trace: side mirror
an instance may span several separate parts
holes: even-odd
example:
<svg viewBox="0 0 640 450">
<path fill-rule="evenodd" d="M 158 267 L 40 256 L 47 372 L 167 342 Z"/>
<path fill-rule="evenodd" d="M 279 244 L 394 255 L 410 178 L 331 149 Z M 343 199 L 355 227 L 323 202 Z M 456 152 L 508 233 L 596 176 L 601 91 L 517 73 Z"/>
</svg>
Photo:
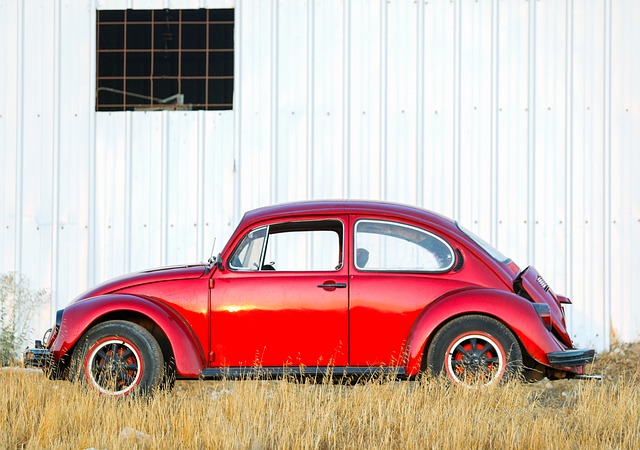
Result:
<svg viewBox="0 0 640 450">
<path fill-rule="evenodd" d="M 221 253 L 219 253 L 215 258 L 214 262 L 214 266 L 221 271 L 224 271 L 224 265 L 222 259 Z"/>
</svg>

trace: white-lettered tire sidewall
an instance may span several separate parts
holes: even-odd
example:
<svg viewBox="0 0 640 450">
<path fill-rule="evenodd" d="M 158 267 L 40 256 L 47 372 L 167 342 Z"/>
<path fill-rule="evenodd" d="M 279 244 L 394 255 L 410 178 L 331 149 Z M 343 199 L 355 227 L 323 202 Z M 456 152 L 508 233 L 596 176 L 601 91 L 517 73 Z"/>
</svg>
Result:
<svg viewBox="0 0 640 450">
<path fill-rule="evenodd" d="M 161 386 L 164 370 L 164 361 L 161 349 L 157 341 L 149 331 L 135 323 L 121 320 L 115 320 L 99 324 L 89 329 L 81 339 L 77 348 L 74 353 L 73 378 L 84 383 L 101 394 L 114 397 L 120 397 L 135 394 L 149 394 L 156 388 Z M 102 348 L 106 353 L 115 348 L 119 354 L 127 355 L 126 362 L 136 368 L 129 371 L 131 381 L 120 388 L 115 388 L 103 385 L 95 378 L 91 369 L 96 362 L 96 358 Z"/>
<path fill-rule="evenodd" d="M 470 315 L 454 319 L 445 325 L 436 333 L 427 352 L 426 367 L 430 374 L 435 376 L 444 375 L 454 383 L 470 387 L 486 386 L 521 376 L 522 370 L 522 353 L 519 343 L 513 334 L 505 325 L 490 317 L 475 315 Z M 469 384 L 459 378 L 454 372 L 452 365 L 453 354 L 457 344 L 463 344 L 473 338 L 480 343 L 493 347 L 490 351 L 497 360 L 498 366 L 492 371 L 493 375 L 486 383 L 476 382 Z"/>
</svg>

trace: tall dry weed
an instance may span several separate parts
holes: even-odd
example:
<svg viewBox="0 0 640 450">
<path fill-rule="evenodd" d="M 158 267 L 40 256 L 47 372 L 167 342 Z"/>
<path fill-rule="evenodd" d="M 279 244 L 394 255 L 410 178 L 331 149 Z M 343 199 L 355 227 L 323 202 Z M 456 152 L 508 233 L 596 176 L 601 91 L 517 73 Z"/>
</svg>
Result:
<svg viewBox="0 0 640 450">
<path fill-rule="evenodd" d="M 14 369 L 0 371 L 0 415 L 3 425 L 0 435 L 0 448 L 54 449 L 78 449 L 147 448 L 151 449 L 264 448 L 361 448 L 446 449 L 533 448 L 601 448 L 640 449 L 640 393 L 638 373 L 601 383 L 576 381 L 542 382 L 531 385 L 516 382 L 478 390 L 455 387 L 441 380 L 398 381 L 383 379 L 354 384 L 328 383 L 288 380 L 260 381 L 178 382 L 173 392 L 160 391 L 150 398 L 109 399 L 67 382 L 46 380 L 41 374 Z"/>
</svg>

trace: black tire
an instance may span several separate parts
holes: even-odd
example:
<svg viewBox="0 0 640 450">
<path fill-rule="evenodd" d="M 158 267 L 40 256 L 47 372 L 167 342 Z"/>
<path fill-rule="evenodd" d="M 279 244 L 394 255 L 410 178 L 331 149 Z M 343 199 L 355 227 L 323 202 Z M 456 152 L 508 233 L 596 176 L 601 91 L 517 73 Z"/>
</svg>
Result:
<svg viewBox="0 0 640 450">
<path fill-rule="evenodd" d="M 169 391 L 173 390 L 176 380 L 176 371 L 175 362 L 172 356 L 169 361 L 165 361 L 164 371 L 163 376 L 163 380 L 161 385 L 161 389 Z"/>
<path fill-rule="evenodd" d="M 469 315 L 454 319 L 441 328 L 435 335 L 427 352 L 426 365 L 429 372 L 435 376 L 444 375 L 454 383 L 470 387 L 487 386 L 498 382 L 520 377 L 523 369 L 522 356 L 522 351 L 518 342 L 513 334 L 505 325 L 489 317 L 477 315 Z"/>
<path fill-rule="evenodd" d="M 159 344 L 149 331 L 137 324 L 127 321 L 115 320 L 99 324 L 87 331 L 81 339 L 75 352 L 72 370 L 72 378 L 83 382 L 103 395 L 118 397 L 134 394 L 148 394 L 162 385 L 164 370 L 164 358 Z"/>
</svg>

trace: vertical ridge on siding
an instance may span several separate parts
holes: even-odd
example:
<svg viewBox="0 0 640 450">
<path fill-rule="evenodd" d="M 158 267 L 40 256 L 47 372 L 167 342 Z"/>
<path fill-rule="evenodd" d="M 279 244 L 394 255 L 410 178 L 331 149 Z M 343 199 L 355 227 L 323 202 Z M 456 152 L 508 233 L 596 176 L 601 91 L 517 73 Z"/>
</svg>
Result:
<svg viewBox="0 0 640 450">
<path fill-rule="evenodd" d="M 388 76 L 387 72 L 388 38 L 388 11 L 387 2 L 383 1 L 380 4 L 381 11 L 380 34 L 380 49 L 381 53 L 380 62 L 380 90 L 379 94 L 380 110 L 380 128 L 379 132 L 380 138 L 380 173 L 378 174 L 380 181 L 378 197 L 384 200 L 388 199 L 386 167 L 387 167 L 388 150 L 387 121 L 388 114 L 387 109 L 387 84 Z"/>
<path fill-rule="evenodd" d="M 425 88 L 424 83 L 425 73 L 425 7 L 424 2 L 417 2 L 417 9 L 418 14 L 416 15 L 417 25 L 416 29 L 417 51 L 416 57 L 417 61 L 417 75 L 416 92 L 417 96 L 416 125 L 416 159 L 415 176 L 417 181 L 415 199 L 416 197 L 416 204 L 423 207 L 425 206 L 425 198 L 424 194 L 425 186 L 424 180 L 425 148 L 425 134 L 424 130 L 425 110 Z"/>
<path fill-rule="evenodd" d="M 305 191 L 306 189 L 307 198 L 314 198 L 313 171 L 314 154 L 315 116 L 315 100 L 314 96 L 315 54 L 314 48 L 315 44 L 314 27 L 315 16 L 314 11 L 314 2 L 312 1 L 307 3 L 307 14 L 306 30 L 307 34 L 306 61 L 307 67 L 306 90 L 306 125 L 307 129 L 306 138 Z"/>
<path fill-rule="evenodd" d="M 89 84 L 86 94 L 88 96 L 91 110 L 90 117 L 90 129 L 88 146 L 89 150 L 89 175 L 87 188 L 89 192 L 88 213 L 88 253 L 87 257 L 88 273 L 87 285 L 91 286 L 96 284 L 96 228 L 97 224 L 96 217 L 96 205 L 97 203 L 95 182 L 97 169 L 96 164 L 96 156 L 97 141 L 96 124 L 95 103 L 95 86 L 93 80 Z M 96 20 L 97 0 L 91 0 L 91 6 L 89 10 L 91 25 L 91 43 L 92 53 L 95 54 L 96 50 Z M 94 77 L 96 73 L 96 57 L 89 58 L 90 70 L 91 76 Z"/>
<path fill-rule="evenodd" d="M 461 39 L 462 30 L 461 25 L 462 6 L 460 1 L 454 2 L 454 34 L 453 39 L 454 43 L 453 76 L 454 81 L 453 90 L 453 174 L 452 205 L 454 213 L 454 219 L 460 220 L 461 214 L 461 182 L 460 175 L 461 153 L 461 87 Z"/>
<path fill-rule="evenodd" d="M 25 26 L 24 22 L 25 18 L 25 3 L 18 0 L 17 35 L 18 60 L 17 69 L 17 89 L 18 95 L 16 108 L 17 124 L 16 135 L 17 149 L 15 175 L 16 191 L 15 237 L 16 247 L 14 265 L 13 270 L 18 273 L 23 273 L 22 260 L 22 248 L 23 209 L 24 197 L 23 199 L 24 167 L 24 120 L 25 112 L 24 103 L 25 81 L 26 77 L 25 70 L 25 60 L 24 56 L 25 38 L 24 32 Z"/>
<path fill-rule="evenodd" d="M 54 101 L 54 120 L 55 124 L 53 130 L 52 186 L 51 249 L 50 263 L 51 265 L 50 280 L 51 292 L 57 292 L 58 287 L 59 247 L 60 209 L 60 159 L 61 139 L 60 135 L 62 111 L 60 98 L 61 84 L 61 4 L 55 1 L 54 6 L 54 35 L 53 39 L 54 47 L 54 65 L 53 69 Z M 53 300 L 48 312 L 52 324 L 55 317 L 56 308 Z"/>
<path fill-rule="evenodd" d="M 209 257 L 205 252 L 207 247 L 204 233 L 205 229 L 205 169 L 206 165 L 205 154 L 205 111 L 198 111 L 197 115 L 198 127 L 198 136 L 197 140 L 198 150 L 197 196 L 197 229 L 196 246 L 198 254 L 198 260 L 204 261 Z"/>
<path fill-rule="evenodd" d="M 169 141 L 169 117 L 167 111 L 162 111 L 162 148 L 161 152 L 162 164 L 161 170 L 162 188 L 160 193 L 161 199 L 161 265 L 166 265 L 169 258 L 169 250 L 168 246 L 169 236 L 169 214 L 168 210 L 169 206 L 169 162 L 170 158 Z"/>
<path fill-rule="evenodd" d="M 566 7 L 566 13 L 565 36 L 566 34 L 565 61 L 566 66 L 565 75 L 565 175 L 564 187 L 565 191 L 566 221 L 564 236 L 564 240 L 565 244 L 564 248 L 566 271 L 565 269 L 566 278 L 565 285 L 568 293 L 573 292 L 573 271 L 569 269 L 573 253 L 573 229 L 574 223 L 572 203 L 573 199 L 573 155 L 574 147 L 573 143 L 574 103 L 573 95 L 574 87 L 573 41 L 574 33 L 573 0 L 567 0 Z M 569 329 L 571 329 L 573 315 L 570 309 L 567 313 L 567 318 Z"/>
<path fill-rule="evenodd" d="M 604 161 L 603 168 L 604 200 L 603 204 L 604 228 L 604 251 L 603 298 L 610 300 L 603 302 L 604 331 L 603 336 L 605 349 L 609 347 L 611 342 L 611 320 L 612 314 L 611 309 L 612 305 L 611 272 L 611 194 L 611 118 L 611 82 L 612 8 L 612 0 L 605 0 L 604 28 L 603 77 L 604 84 L 603 95 L 603 145 Z"/>
<path fill-rule="evenodd" d="M 130 272 L 132 264 L 131 246 L 132 244 L 132 197 L 133 193 L 132 186 L 132 155 L 133 139 L 132 114 L 127 113 L 125 120 L 125 130 L 124 169 L 124 249 L 124 268 L 125 272 Z"/>
<path fill-rule="evenodd" d="M 271 130 L 270 161 L 271 165 L 270 170 L 271 177 L 270 188 L 271 195 L 270 202 L 272 204 L 276 203 L 278 198 L 278 188 L 277 179 L 279 175 L 277 168 L 277 159 L 279 140 L 278 129 L 279 125 L 278 116 L 278 97 L 279 93 L 278 86 L 279 36 L 279 22 L 278 18 L 279 10 L 279 0 L 272 0 L 271 21 L 271 33 L 269 37 L 271 42 L 271 72 L 270 101 L 271 105 L 270 110 Z M 240 216 L 240 204 L 237 210 L 236 217 Z"/>
<path fill-rule="evenodd" d="M 343 37 L 344 41 L 343 50 L 343 71 L 342 82 L 343 86 L 342 95 L 342 114 L 343 118 L 341 159 L 342 163 L 342 192 L 344 197 L 351 198 L 351 184 L 349 178 L 351 171 L 350 144 L 351 140 L 351 132 L 350 128 L 351 122 L 351 69 L 351 11 L 352 3 L 346 0 L 343 4 Z"/>
<path fill-rule="evenodd" d="M 499 0 L 492 0 L 491 7 L 491 58 L 490 62 L 491 66 L 491 83 L 490 106 L 490 155 L 492 172 L 490 193 L 491 197 L 489 220 L 491 224 L 490 228 L 491 232 L 490 238 L 493 243 L 498 243 L 498 191 L 500 187 L 499 176 L 499 162 L 498 157 L 499 141 L 498 137 L 499 119 L 498 111 L 499 107 L 498 87 L 499 83 L 499 72 L 498 68 L 499 58 Z"/>
<path fill-rule="evenodd" d="M 234 109 L 233 113 L 234 121 L 234 128 L 233 135 L 234 139 L 233 148 L 234 174 L 233 213 L 235 220 L 239 220 L 241 212 L 240 209 L 242 182 L 241 177 L 236 174 L 241 173 L 241 156 L 242 134 L 243 129 L 241 117 L 244 111 L 242 106 L 243 104 L 242 89 L 238 86 L 239 82 L 248 79 L 245 75 L 243 71 L 244 66 L 242 62 L 243 51 L 242 38 L 243 32 L 242 22 L 243 12 L 242 1 L 235 5 L 234 18 L 234 86 L 233 99 Z"/>
<path fill-rule="evenodd" d="M 536 147 L 536 79 L 535 75 L 536 61 L 536 47 L 535 43 L 536 27 L 536 1 L 529 1 L 528 34 L 528 75 L 527 79 L 528 87 L 528 93 L 527 106 L 528 110 L 527 145 L 527 160 L 528 164 L 527 173 L 527 188 L 528 192 L 527 205 L 527 259 L 531 264 L 535 264 L 535 241 L 536 211 L 535 206 L 536 186 L 535 177 L 536 157 L 535 153 Z"/>
</svg>

